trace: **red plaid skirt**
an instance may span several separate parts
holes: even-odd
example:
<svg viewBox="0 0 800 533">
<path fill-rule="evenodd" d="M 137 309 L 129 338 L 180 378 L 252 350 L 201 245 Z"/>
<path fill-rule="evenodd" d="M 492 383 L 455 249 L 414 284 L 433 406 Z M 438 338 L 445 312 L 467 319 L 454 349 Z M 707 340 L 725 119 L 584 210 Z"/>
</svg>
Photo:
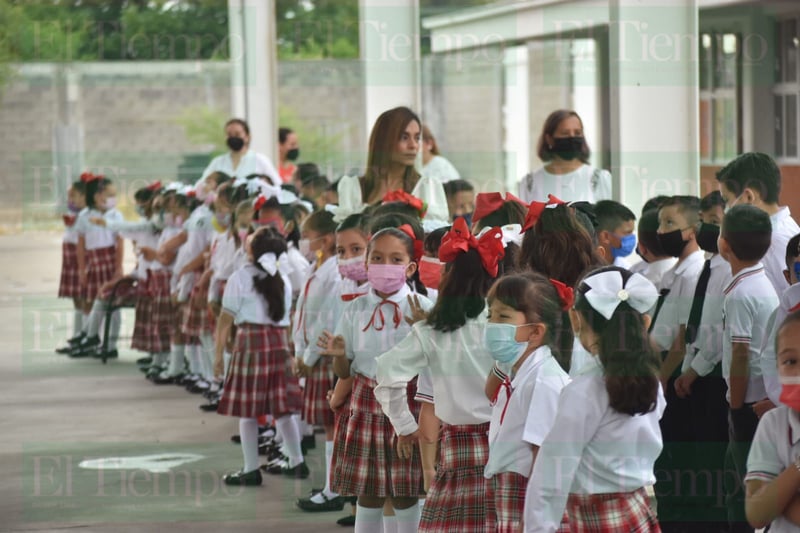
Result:
<svg viewBox="0 0 800 533">
<path fill-rule="evenodd" d="M 342 455 L 347 433 L 347 427 L 350 413 L 349 408 L 350 397 L 345 398 L 345 403 L 339 409 L 334 412 L 335 418 L 334 426 L 333 451 L 329 475 L 331 478 L 332 485 L 339 476 L 337 472 L 339 464 L 339 458 Z M 353 496 L 352 494 L 347 496 Z"/>
<path fill-rule="evenodd" d="M 661 533 L 658 521 L 649 504 L 649 498 L 644 487 L 628 493 L 586 494 L 570 493 L 566 506 L 569 519 L 571 533 Z"/>
<path fill-rule="evenodd" d="M 440 443 L 440 455 L 436 475 L 433 480 L 423 508 L 419 532 L 494 533 L 496 517 L 493 500 L 490 496 L 491 485 L 483 475 L 489 452 L 488 438 L 489 422 L 478 425 L 453 425 L 443 424 Z"/>
<path fill-rule="evenodd" d="M 302 417 L 305 422 L 312 425 L 334 426 L 334 414 L 327 399 L 327 393 L 334 388 L 334 375 L 331 362 L 328 358 L 323 357 L 311 370 L 310 374 L 306 378 L 303 393 L 303 402 Z"/>
<path fill-rule="evenodd" d="M 88 250 L 86 254 L 86 264 L 87 280 L 86 284 L 82 289 L 82 296 L 85 300 L 93 302 L 98 296 L 103 285 L 104 285 L 113 278 L 115 272 L 116 252 L 116 246 L 110 246 L 110 247 Z"/>
<path fill-rule="evenodd" d="M 77 245 L 73 243 L 62 242 L 62 265 L 60 281 L 58 293 L 58 297 L 63 298 L 78 298 L 82 296 L 78 273 L 77 252 Z"/>
<path fill-rule="evenodd" d="M 152 318 L 152 300 L 148 293 L 147 280 L 139 280 L 136 289 L 136 294 L 135 319 L 131 344 L 131 348 L 148 353 L 155 353 L 149 340 L 149 322 Z"/>
<path fill-rule="evenodd" d="M 287 347 L 286 328 L 255 324 L 243 323 L 238 326 L 234 349 L 229 366 L 224 386 L 224 391 L 217 410 L 218 414 L 247 418 L 256 418 L 262 415 L 271 414 L 277 418 L 285 414 L 300 412 L 302 399 L 298 381 L 292 372 L 292 362 Z"/>
<path fill-rule="evenodd" d="M 214 318 L 209 309 L 207 303 L 207 290 L 201 288 L 196 284 L 190 294 L 189 301 L 185 304 L 185 308 L 182 323 L 182 331 L 185 335 L 195 337 L 205 334 L 213 334 L 215 323 Z"/>
<path fill-rule="evenodd" d="M 383 413 L 379 404 L 374 395 L 375 381 L 359 374 L 355 374 L 350 404 L 350 412 L 344 444 L 340 453 L 332 489 L 339 494 L 382 497 L 418 497 L 423 493 L 422 470 L 418 447 L 414 448 L 414 456 L 410 459 L 400 459 L 397 454 L 395 432 L 389 420 Z"/>
<path fill-rule="evenodd" d="M 494 475 L 491 480 L 493 497 L 497 519 L 497 533 L 519 533 L 522 522 L 528 479 L 517 472 L 502 472 Z"/>
<path fill-rule="evenodd" d="M 170 288 L 171 272 L 167 270 L 148 270 L 148 278 L 146 282 L 145 294 L 147 295 L 145 299 L 149 299 L 150 315 L 146 322 L 145 335 L 142 341 L 142 346 L 147 348 L 149 353 L 161 353 L 170 351 L 171 338 L 176 324 L 175 320 L 176 308 L 171 299 Z"/>
</svg>

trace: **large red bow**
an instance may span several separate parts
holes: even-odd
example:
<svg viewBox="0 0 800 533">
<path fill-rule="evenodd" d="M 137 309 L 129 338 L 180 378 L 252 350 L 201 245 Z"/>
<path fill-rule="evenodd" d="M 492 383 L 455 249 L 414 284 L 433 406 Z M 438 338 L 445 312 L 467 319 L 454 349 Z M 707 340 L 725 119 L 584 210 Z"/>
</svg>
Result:
<svg viewBox="0 0 800 533">
<path fill-rule="evenodd" d="M 475 208 L 472 218 L 473 222 L 478 221 L 503 207 L 506 202 L 516 202 L 525 207 L 524 202 L 510 193 L 506 193 L 505 199 L 500 192 L 491 192 L 489 193 L 478 193 L 475 202 Z"/>
<path fill-rule="evenodd" d="M 80 175 L 80 181 L 84 183 L 88 183 L 99 179 L 103 179 L 105 177 L 101 175 L 96 175 L 90 172 L 85 172 Z"/>
<path fill-rule="evenodd" d="M 146 189 L 150 191 L 157 191 L 161 189 L 163 184 L 159 181 L 155 181 L 147 186 Z"/>
<path fill-rule="evenodd" d="M 262 195 L 259 195 L 255 201 L 253 208 L 257 216 L 257 214 L 263 206 L 267 200 L 266 196 Z"/>
<path fill-rule="evenodd" d="M 532 201 L 529 206 L 528 211 L 522 230 L 524 232 L 533 227 L 538 221 L 545 208 L 549 206 L 565 205 L 566 203 L 551 194 L 548 194 L 548 201 L 546 202 Z"/>
<path fill-rule="evenodd" d="M 502 239 L 502 231 L 496 227 L 487 232 L 479 239 L 472 235 L 463 217 L 458 217 L 449 232 L 443 237 L 439 252 L 439 260 L 443 262 L 451 262 L 461 253 L 465 253 L 471 248 L 478 251 L 484 269 L 493 277 L 497 277 L 499 261 L 505 256 L 505 250 Z"/>
<path fill-rule="evenodd" d="M 391 191 L 385 194 L 381 203 L 400 202 L 405 204 L 415 209 L 419 213 L 419 217 L 423 218 L 427 210 L 427 205 L 420 199 L 408 193 L 401 189 L 396 189 L 398 190 Z"/>
<path fill-rule="evenodd" d="M 556 290 L 562 305 L 562 310 L 566 311 L 570 309 L 574 302 L 574 293 L 573 289 L 562 282 L 551 278 L 550 282 Z"/>
<path fill-rule="evenodd" d="M 413 260 L 418 263 L 423 255 L 424 249 L 423 241 L 417 239 L 413 229 L 409 224 L 404 224 L 397 228 L 410 237 L 414 243 L 414 256 Z"/>
</svg>

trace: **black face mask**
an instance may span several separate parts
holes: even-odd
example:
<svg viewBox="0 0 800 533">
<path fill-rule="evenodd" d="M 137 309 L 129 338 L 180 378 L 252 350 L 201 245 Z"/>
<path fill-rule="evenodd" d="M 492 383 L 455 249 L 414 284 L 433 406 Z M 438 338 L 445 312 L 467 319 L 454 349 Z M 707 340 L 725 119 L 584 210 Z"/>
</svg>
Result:
<svg viewBox="0 0 800 533">
<path fill-rule="evenodd" d="M 235 137 L 232 136 L 227 138 L 226 144 L 232 151 L 237 152 L 241 150 L 244 146 L 245 143 L 243 138 Z"/>
<path fill-rule="evenodd" d="M 688 243 L 689 242 L 682 239 L 682 230 L 677 229 L 667 233 L 661 233 L 657 234 L 658 241 L 665 253 L 673 257 L 679 257 Z"/>
<path fill-rule="evenodd" d="M 287 151 L 286 159 L 290 161 L 294 161 L 298 159 L 300 152 L 299 148 L 293 148 Z"/>
<path fill-rule="evenodd" d="M 718 239 L 720 232 L 720 226 L 713 224 L 702 223 L 696 237 L 697 242 L 701 249 L 714 254 L 718 253 Z"/>
<path fill-rule="evenodd" d="M 552 148 L 551 146 L 550 151 L 561 159 L 566 160 L 574 160 L 580 156 L 584 145 L 584 137 L 577 137 L 554 138 Z"/>
</svg>

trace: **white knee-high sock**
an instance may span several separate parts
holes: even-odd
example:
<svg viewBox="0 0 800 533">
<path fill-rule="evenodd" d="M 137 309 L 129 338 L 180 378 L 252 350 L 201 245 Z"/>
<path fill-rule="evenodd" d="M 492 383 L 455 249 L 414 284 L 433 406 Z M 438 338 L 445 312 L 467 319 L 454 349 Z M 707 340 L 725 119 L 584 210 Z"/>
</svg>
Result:
<svg viewBox="0 0 800 533">
<path fill-rule="evenodd" d="M 201 348 L 201 354 L 203 363 L 204 373 L 203 377 L 210 382 L 214 379 L 213 366 L 213 362 L 215 350 L 213 335 L 209 334 L 204 334 L 200 336 Z"/>
<path fill-rule="evenodd" d="M 383 508 L 371 508 L 363 507 L 359 504 L 356 505 L 356 516 L 354 529 L 354 533 L 383 533 Z"/>
<path fill-rule="evenodd" d="M 418 529 L 421 516 L 421 510 L 419 505 L 416 502 L 414 505 L 406 509 L 394 509 L 397 526 L 397 533 L 416 533 Z"/>
<path fill-rule="evenodd" d="M 296 422 L 292 415 L 286 415 L 277 419 L 276 423 L 276 427 L 283 437 L 283 448 L 287 457 L 289 458 L 289 467 L 292 468 L 303 462 L 303 457 L 302 453 L 300 432 Z"/>
<path fill-rule="evenodd" d="M 82 329 L 81 331 L 86 334 L 88 334 L 89 316 L 89 314 L 87 313 L 82 312 L 82 318 L 83 316 L 82 323 Z"/>
<path fill-rule="evenodd" d="M 201 365 L 200 357 L 197 345 L 193 344 L 186 345 L 186 353 L 189 363 L 189 373 L 198 375 L 201 374 L 201 370 L 200 363 Z"/>
<path fill-rule="evenodd" d="M 398 533 L 398 525 L 397 521 L 396 516 L 392 515 L 386 516 L 388 515 L 383 515 L 383 529 L 384 533 Z"/>
<path fill-rule="evenodd" d="M 239 428 L 244 461 L 244 465 L 243 472 L 250 472 L 259 468 L 258 449 L 258 427 L 256 418 L 240 418 L 239 423 Z"/>
<path fill-rule="evenodd" d="M 83 315 L 82 311 L 75 309 L 73 312 L 73 337 L 79 335 L 82 330 L 83 326 Z"/>
<path fill-rule="evenodd" d="M 92 337 L 98 336 L 101 323 L 105 314 L 105 306 L 103 301 L 98 298 L 94 301 L 89 315 L 88 316 L 88 321 L 87 336 Z"/>
<path fill-rule="evenodd" d="M 153 365 L 161 367 L 165 366 L 169 362 L 170 352 L 159 352 L 154 354 L 153 355 Z"/>
<path fill-rule="evenodd" d="M 314 495 L 310 499 L 315 503 L 321 504 L 324 503 L 326 498 L 331 499 L 336 497 L 339 495 L 331 490 L 331 477 L 332 479 L 331 465 L 333 453 L 333 441 L 325 441 L 326 481 L 325 486 L 322 492 Z"/>
<path fill-rule="evenodd" d="M 120 310 L 117 310 L 112 313 L 110 323 L 108 345 L 108 349 L 112 351 L 117 349 L 117 343 L 119 336 L 121 325 L 121 314 Z"/>
<path fill-rule="evenodd" d="M 223 353 L 223 357 L 224 367 L 223 371 L 224 375 L 223 377 L 227 377 L 227 374 L 230 362 L 232 355 L 229 351 L 225 350 Z"/>
<path fill-rule="evenodd" d="M 170 360 L 167 372 L 168 376 L 175 376 L 183 372 L 184 365 L 185 345 L 171 345 Z"/>
</svg>

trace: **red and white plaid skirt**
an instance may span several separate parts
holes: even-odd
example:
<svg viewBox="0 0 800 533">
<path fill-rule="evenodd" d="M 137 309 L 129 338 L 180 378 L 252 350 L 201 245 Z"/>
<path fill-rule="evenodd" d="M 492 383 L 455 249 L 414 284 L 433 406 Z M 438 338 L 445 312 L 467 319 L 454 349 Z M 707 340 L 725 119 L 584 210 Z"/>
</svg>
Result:
<svg viewBox="0 0 800 533">
<path fill-rule="evenodd" d="M 649 498 L 644 487 L 627 493 L 581 494 L 570 493 L 568 499 L 566 508 L 569 519 L 571 533 L 660 533 L 661 529 L 656 516 L 649 504 Z"/>
<path fill-rule="evenodd" d="M 101 248 L 86 251 L 86 267 L 87 279 L 86 284 L 82 289 L 82 296 L 85 300 L 93 302 L 98 296 L 102 287 L 113 278 L 115 272 L 116 254 L 116 246 Z"/>
<path fill-rule="evenodd" d="M 148 348 L 147 352 L 156 353 L 170 352 L 171 338 L 176 324 L 175 320 L 176 306 L 172 303 L 170 288 L 171 272 L 167 270 L 148 270 L 148 278 L 146 282 L 146 291 L 147 297 L 150 301 L 150 316 L 147 321 L 146 332 L 146 338 L 142 341 Z"/>
<path fill-rule="evenodd" d="M 303 390 L 303 402 L 302 417 L 305 422 L 312 425 L 334 426 L 334 414 L 327 399 L 327 393 L 334 388 L 334 374 L 331 361 L 323 356 L 318 363 L 312 368 L 310 373 L 306 378 Z"/>
<path fill-rule="evenodd" d="M 292 362 L 287 347 L 286 328 L 255 324 L 243 323 L 238 326 L 234 349 L 226 377 L 223 394 L 220 400 L 217 412 L 224 415 L 248 418 L 256 418 L 261 415 L 272 414 L 276 419 L 286 414 L 300 413 L 302 398 L 298 380 L 292 373 Z"/>
<path fill-rule="evenodd" d="M 440 441 L 440 455 L 436 474 L 431 484 L 422 513 L 419 532 L 493 533 L 495 529 L 496 516 L 494 508 L 494 501 L 491 497 L 491 483 L 483 475 L 489 452 L 488 437 L 489 423 L 475 425 L 453 425 L 443 424 Z"/>
<path fill-rule="evenodd" d="M 497 524 L 497 533 L 518 533 L 521 527 L 523 515 L 528 478 L 516 472 L 502 472 L 494 475 L 491 480 Z"/>
<path fill-rule="evenodd" d="M 337 464 L 337 473 L 332 489 L 339 494 L 382 497 L 419 497 L 423 492 L 421 464 L 418 447 L 414 448 L 413 456 L 409 459 L 402 459 L 397 456 L 395 432 L 389 420 L 383 413 L 379 404 L 374 395 L 375 381 L 356 373 L 354 378 L 350 404 L 350 412 L 344 445 Z"/>
<path fill-rule="evenodd" d="M 207 289 L 202 289 L 196 283 L 190 294 L 189 300 L 185 305 L 185 309 L 182 324 L 182 331 L 185 335 L 193 337 L 198 337 L 205 334 L 213 334 L 215 324 L 215 320 L 208 307 L 207 302 Z"/>
<path fill-rule="evenodd" d="M 131 348 L 140 351 L 148 353 L 155 353 L 149 340 L 149 333 L 150 329 L 149 322 L 152 318 L 152 300 L 148 292 L 148 280 L 139 280 L 136 289 L 136 295 L 135 318 L 131 344 Z"/>
<path fill-rule="evenodd" d="M 349 421 L 350 411 L 349 407 L 350 399 L 349 395 L 342 406 L 334 412 L 334 416 L 335 420 L 334 425 L 333 452 L 329 474 L 331 477 L 331 485 L 333 485 L 338 477 L 339 458 L 342 456 L 347 433 L 347 426 Z M 353 494 L 346 495 L 340 494 L 344 496 L 353 496 Z"/>
<path fill-rule="evenodd" d="M 62 242 L 62 264 L 59 288 L 58 293 L 58 297 L 63 298 L 79 298 L 82 296 L 78 273 L 77 252 L 77 245 L 73 243 Z"/>
</svg>

